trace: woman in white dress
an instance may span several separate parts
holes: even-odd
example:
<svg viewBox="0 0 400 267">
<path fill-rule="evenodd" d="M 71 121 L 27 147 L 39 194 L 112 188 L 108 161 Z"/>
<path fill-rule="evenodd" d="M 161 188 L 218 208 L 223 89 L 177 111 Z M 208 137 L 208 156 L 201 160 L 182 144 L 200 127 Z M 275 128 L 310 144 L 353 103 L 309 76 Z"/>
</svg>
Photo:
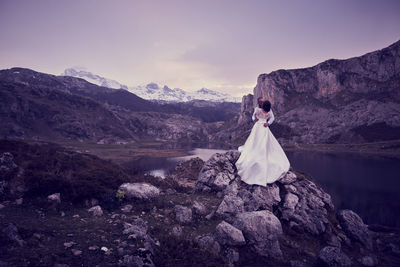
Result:
<svg viewBox="0 0 400 267">
<path fill-rule="evenodd" d="M 271 122 L 273 114 L 271 110 L 271 103 L 268 101 L 263 101 L 262 108 L 256 107 L 254 111 L 253 117 L 256 121 L 244 145 L 237 149 L 242 153 L 235 164 L 237 168 L 239 176 L 241 176 L 241 180 L 249 184 L 255 184 L 265 186 L 269 183 L 273 183 L 289 170 L 290 164 L 282 148 L 268 127 Z"/>
</svg>

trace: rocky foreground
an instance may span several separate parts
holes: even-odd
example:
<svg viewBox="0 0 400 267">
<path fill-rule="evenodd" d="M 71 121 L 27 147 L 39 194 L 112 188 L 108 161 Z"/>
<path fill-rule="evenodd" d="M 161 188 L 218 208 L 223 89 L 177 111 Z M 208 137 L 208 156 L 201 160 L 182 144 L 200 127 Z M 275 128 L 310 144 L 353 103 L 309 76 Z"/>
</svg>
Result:
<svg viewBox="0 0 400 267">
<path fill-rule="evenodd" d="M 66 200 L 68 191 L 30 197 L 29 190 L 24 182 L 25 170 L 11 153 L 3 152 L 0 156 L 0 194 L 2 203 L 0 207 L 0 266 L 205 266 L 395 266 L 400 264 L 400 236 L 398 230 L 381 227 L 370 228 L 356 213 L 350 210 L 335 211 L 330 195 L 302 174 L 290 170 L 281 180 L 265 187 L 246 184 L 240 181 L 235 165 L 240 153 L 234 150 L 215 154 L 206 162 L 198 158 L 180 164 L 172 174 L 163 181 L 144 177 L 142 181 L 127 181 L 114 188 L 113 199 L 97 198 L 86 198 L 81 204 Z"/>
</svg>

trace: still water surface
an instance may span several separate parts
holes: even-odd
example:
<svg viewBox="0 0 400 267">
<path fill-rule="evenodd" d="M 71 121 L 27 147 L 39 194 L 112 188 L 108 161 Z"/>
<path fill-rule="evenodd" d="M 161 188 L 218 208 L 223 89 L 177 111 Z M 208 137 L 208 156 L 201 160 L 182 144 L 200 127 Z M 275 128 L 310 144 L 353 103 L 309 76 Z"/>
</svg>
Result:
<svg viewBox="0 0 400 267">
<path fill-rule="evenodd" d="M 360 214 L 364 221 L 369 224 L 379 224 L 400 227 L 400 160 L 378 157 L 372 158 L 354 154 L 340 153 L 327 153 L 304 151 L 286 152 L 286 153 L 293 169 L 307 174 L 328 193 L 331 195 L 336 209 L 351 209 Z M 215 153 L 225 152 L 225 149 L 197 148 L 188 151 L 192 156 L 164 159 L 145 159 L 135 162 L 135 166 L 141 171 L 146 171 L 151 174 L 158 176 L 164 177 L 175 167 L 178 162 L 187 160 L 193 157 L 199 157 L 206 161 Z"/>
</svg>

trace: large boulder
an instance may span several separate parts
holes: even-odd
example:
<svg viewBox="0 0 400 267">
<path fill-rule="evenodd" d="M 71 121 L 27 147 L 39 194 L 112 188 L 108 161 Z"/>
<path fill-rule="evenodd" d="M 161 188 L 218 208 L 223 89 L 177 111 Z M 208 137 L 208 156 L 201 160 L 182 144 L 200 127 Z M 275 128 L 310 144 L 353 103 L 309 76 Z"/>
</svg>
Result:
<svg viewBox="0 0 400 267">
<path fill-rule="evenodd" d="M 282 257 L 282 251 L 281 251 L 278 239 L 281 234 L 283 233 L 281 224 L 278 218 L 274 214 L 267 210 L 262 210 L 260 211 L 244 212 L 237 215 L 233 224 L 237 228 L 243 232 L 244 236 L 256 253 L 262 256 L 270 257 L 278 259 Z"/>
<path fill-rule="evenodd" d="M 231 150 L 225 153 L 216 153 L 205 163 L 200 171 L 195 187 L 195 191 L 221 191 L 225 189 L 235 178 L 235 174 L 236 170 L 235 163 L 240 155 L 239 151 Z"/>
<path fill-rule="evenodd" d="M 232 225 L 224 221 L 221 222 L 221 223 L 217 225 L 215 233 L 216 238 L 221 245 L 225 245 L 237 246 L 246 244 L 245 238 L 244 237 L 242 231 L 238 229 Z"/>
<path fill-rule="evenodd" d="M 281 214 L 280 219 L 287 222 L 296 227 L 296 229 L 316 235 L 322 234 L 328 230 L 330 223 L 328 219 L 328 213 L 333 210 L 334 207 L 330 195 L 326 193 L 319 187 L 309 180 L 304 178 L 295 178 L 296 176 L 290 172 L 281 179 L 277 183 L 281 184 L 280 188 L 282 189 L 281 196 L 283 196 L 283 200 L 280 206 Z"/>
<path fill-rule="evenodd" d="M 244 211 L 244 202 L 240 197 L 232 195 L 226 195 L 221 202 L 216 211 L 216 215 L 217 215 L 223 218 L 227 218 L 235 216 L 235 215 Z"/>
<path fill-rule="evenodd" d="M 372 238 L 370 232 L 368 228 L 364 223 L 362 219 L 354 212 L 350 210 L 342 210 L 338 212 L 338 219 L 342 227 L 348 236 L 364 245 L 367 248 L 371 250 L 372 248 Z"/>
<path fill-rule="evenodd" d="M 150 184 L 146 183 L 123 183 L 119 188 L 120 191 L 123 191 L 127 199 L 134 199 L 146 201 L 151 200 L 159 196 L 160 192 L 160 190 L 156 187 Z"/>
</svg>

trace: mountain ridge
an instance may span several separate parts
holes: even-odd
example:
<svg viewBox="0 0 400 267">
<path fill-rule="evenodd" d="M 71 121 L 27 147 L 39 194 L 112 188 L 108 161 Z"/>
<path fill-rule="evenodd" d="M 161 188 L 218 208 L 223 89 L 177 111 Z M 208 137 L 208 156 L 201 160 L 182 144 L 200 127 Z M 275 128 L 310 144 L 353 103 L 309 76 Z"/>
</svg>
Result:
<svg viewBox="0 0 400 267">
<path fill-rule="evenodd" d="M 232 102 L 236 103 L 241 101 L 239 97 L 233 97 L 228 94 L 204 88 L 198 90 L 193 92 L 189 92 L 179 88 L 174 88 L 172 89 L 165 85 L 161 88 L 157 83 L 151 82 L 146 85 L 132 86 L 128 86 L 111 79 L 105 78 L 85 70 L 70 68 L 68 68 L 60 75 L 65 76 L 69 76 L 81 78 L 98 85 L 116 89 L 125 89 L 137 95 L 146 100 L 174 102 L 187 102 L 193 100 L 203 100 L 219 102 Z"/>
</svg>

